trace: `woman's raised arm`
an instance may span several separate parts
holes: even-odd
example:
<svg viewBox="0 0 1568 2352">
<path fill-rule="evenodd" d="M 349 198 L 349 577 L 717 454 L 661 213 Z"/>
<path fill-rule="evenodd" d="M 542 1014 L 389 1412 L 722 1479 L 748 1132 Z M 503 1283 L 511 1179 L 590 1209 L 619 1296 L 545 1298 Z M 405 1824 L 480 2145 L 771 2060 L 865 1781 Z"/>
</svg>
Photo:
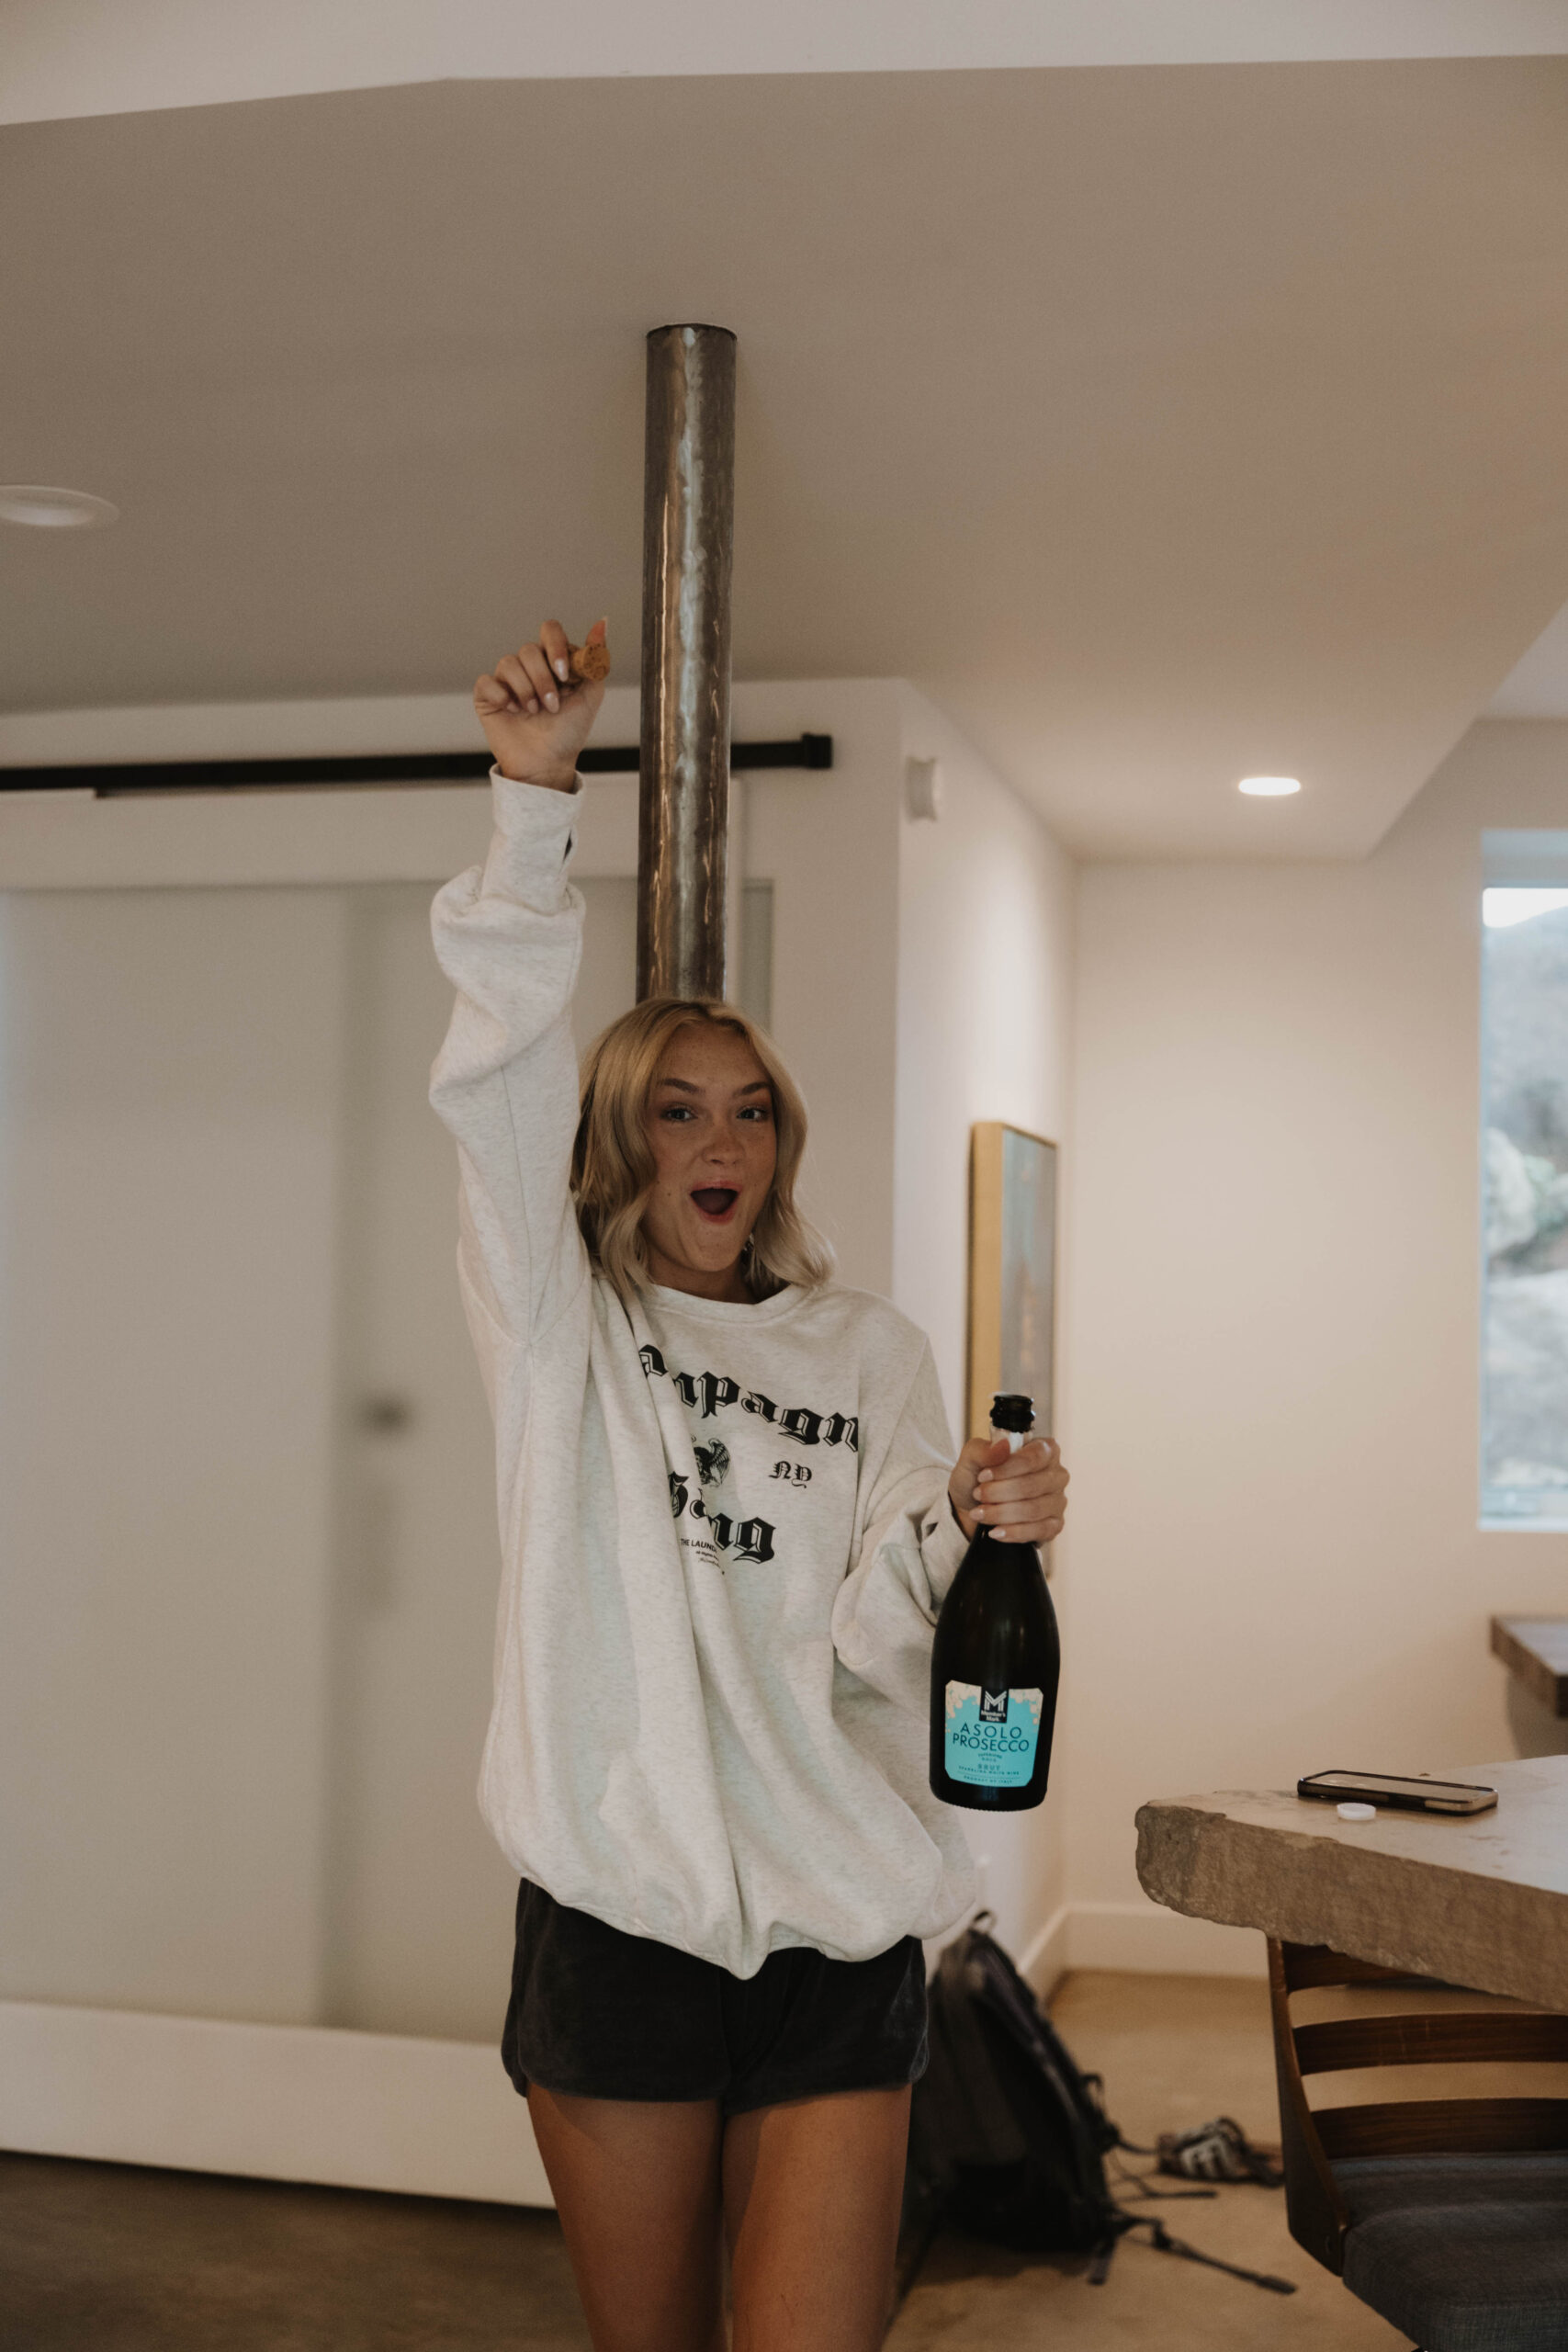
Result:
<svg viewBox="0 0 1568 2352">
<path fill-rule="evenodd" d="M 431 1075 L 430 1100 L 459 1146 L 459 1272 L 469 1320 L 493 1405 L 497 1345 L 525 1345 L 563 1306 L 588 1272 L 568 1186 L 577 1114 L 577 1068 L 569 1019 L 581 948 L 582 900 L 566 877 L 578 809 L 575 763 L 603 698 L 603 682 L 570 684 L 570 650 L 558 622 L 477 682 L 474 701 L 494 756 L 495 829 L 486 860 L 443 887 L 432 908 L 436 958 L 457 992 L 452 1020 Z M 586 642 L 604 646 L 603 622 Z"/>
</svg>

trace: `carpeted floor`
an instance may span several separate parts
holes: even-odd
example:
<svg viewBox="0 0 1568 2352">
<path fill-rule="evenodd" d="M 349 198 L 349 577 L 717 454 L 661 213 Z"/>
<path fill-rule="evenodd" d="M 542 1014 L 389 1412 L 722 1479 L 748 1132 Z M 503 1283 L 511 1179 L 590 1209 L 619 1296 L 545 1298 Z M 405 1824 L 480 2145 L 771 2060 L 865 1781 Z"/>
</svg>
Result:
<svg viewBox="0 0 1568 2352">
<path fill-rule="evenodd" d="M 585 2352 L 587 2343 L 556 2220 L 548 2213 L 0 2154 L 0 2345 L 6 2352 Z M 1006 2342 L 1010 2352 L 1401 2352 L 1404 2342 L 1297 2250 L 1286 2233 L 1282 2195 L 1238 2186 L 1213 2201 L 1152 2209 L 1202 2249 L 1300 2282 L 1288 2300 L 1134 2244 L 1120 2248 L 1107 2285 L 1092 2289 L 1072 2266 L 1011 2256 L 953 2239 L 938 2240 L 888 2337 L 889 2352 L 972 2352 L 975 2344 Z M 1105 2075 L 1109 2109 L 1134 2140 L 1229 2112 L 1259 2139 L 1277 2130 L 1266 2001 L 1261 1984 L 1085 1973 L 1061 1987 L 1053 2012 L 1078 2062 Z"/>
</svg>

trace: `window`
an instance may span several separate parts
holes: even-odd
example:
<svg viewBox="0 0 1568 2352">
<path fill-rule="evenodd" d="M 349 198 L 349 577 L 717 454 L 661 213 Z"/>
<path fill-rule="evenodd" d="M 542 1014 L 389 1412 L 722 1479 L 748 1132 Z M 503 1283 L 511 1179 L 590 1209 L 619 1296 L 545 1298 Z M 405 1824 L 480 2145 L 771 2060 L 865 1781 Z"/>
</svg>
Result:
<svg viewBox="0 0 1568 2352">
<path fill-rule="evenodd" d="M 1481 1516 L 1483 1525 L 1568 1528 L 1568 834 L 1488 834 L 1483 910 L 1483 1037 L 1484 1294 Z"/>
</svg>

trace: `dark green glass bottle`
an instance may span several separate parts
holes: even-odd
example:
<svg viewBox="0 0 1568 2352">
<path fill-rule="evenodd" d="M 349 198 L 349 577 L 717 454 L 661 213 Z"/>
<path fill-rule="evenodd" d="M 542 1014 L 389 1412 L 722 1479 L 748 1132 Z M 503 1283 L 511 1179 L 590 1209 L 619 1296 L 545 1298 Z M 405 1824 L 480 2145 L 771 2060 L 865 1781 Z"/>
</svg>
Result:
<svg viewBox="0 0 1568 2352">
<path fill-rule="evenodd" d="M 1037 1546 L 1002 1542 L 985 1525 L 976 1532 L 940 1611 L 932 1651 L 930 1782 L 936 1796 L 955 1806 L 990 1811 L 1023 1810 L 1040 1804 L 1046 1792 L 1060 1664 L 1058 1630 Z M 992 1432 L 1017 1449 L 1025 1442 L 1035 1419 L 1030 1397 L 1000 1393 L 993 1399 Z"/>
</svg>

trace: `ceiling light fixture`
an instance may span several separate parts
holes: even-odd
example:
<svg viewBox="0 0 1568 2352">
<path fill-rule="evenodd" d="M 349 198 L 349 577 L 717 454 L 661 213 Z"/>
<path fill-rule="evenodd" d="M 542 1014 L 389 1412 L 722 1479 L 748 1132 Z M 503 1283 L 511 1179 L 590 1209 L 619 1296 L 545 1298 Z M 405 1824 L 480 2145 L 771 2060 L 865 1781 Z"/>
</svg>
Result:
<svg viewBox="0 0 1568 2352">
<path fill-rule="evenodd" d="M 1238 786 L 1240 792 L 1250 797 L 1281 797 L 1295 795 L 1302 790 L 1300 780 L 1292 777 L 1283 776 L 1256 775 L 1240 780 Z"/>
<path fill-rule="evenodd" d="M 48 528 L 86 528 L 106 526 L 118 520 L 119 509 L 104 499 L 77 491 L 50 485 L 0 485 L 0 521 L 26 526 Z"/>
</svg>

